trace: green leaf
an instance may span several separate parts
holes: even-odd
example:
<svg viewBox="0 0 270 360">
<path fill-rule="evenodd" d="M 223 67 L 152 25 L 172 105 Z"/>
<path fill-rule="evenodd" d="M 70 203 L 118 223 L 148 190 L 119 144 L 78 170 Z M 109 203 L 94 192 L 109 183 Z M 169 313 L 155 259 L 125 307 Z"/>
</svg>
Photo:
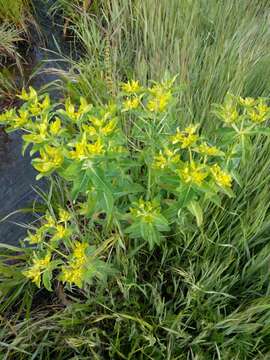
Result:
<svg viewBox="0 0 270 360">
<path fill-rule="evenodd" d="M 230 172 L 233 178 L 240 187 L 244 186 L 243 185 L 243 183 L 239 173 L 235 170 L 233 170 Z"/>
<path fill-rule="evenodd" d="M 221 146 L 225 144 L 229 144 L 233 143 L 234 139 L 237 135 L 236 131 L 232 128 L 224 127 L 216 130 L 217 136 L 218 134 L 221 138 Z"/>
<path fill-rule="evenodd" d="M 77 198 L 80 192 L 86 192 L 89 187 L 90 178 L 89 177 L 86 171 L 84 173 L 82 172 L 79 174 L 80 176 L 74 179 L 73 188 L 72 186 L 71 195 L 72 199 L 74 202 Z"/>
<path fill-rule="evenodd" d="M 140 223 L 138 222 L 136 222 L 132 224 L 126 228 L 124 232 L 131 235 L 129 236 L 132 238 L 139 238 L 141 236 L 141 232 Z"/>
<path fill-rule="evenodd" d="M 163 211 L 163 215 L 168 221 L 169 223 L 174 222 L 177 217 L 177 214 L 179 210 L 180 206 L 175 200 L 167 199 L 169 200 L 163 201 L 165 202 L 167 206 L 166 210 Z"/>
<path fill-rule="evenodd" d="M 255 135 L 259 134 L 261 135 L 270 136 L 270 128 L 259 127 L 254 130 L 249 131 L 250 136 L 251 135 Z"/>
<path fill-rule="evenodd" d="M 200 205 L 197 201 L 191 200 L 187 206 L 187 208 L 191 213 L 193 215 L 196 217 L 197 225 L 200 227 L 202 225 L 203 219 L 203 213 L 202 209 Z"/>
<path fill-rule="evenodd" d="M 73 181 L 75 177 L 76 179 L 81 170 L 81 163 L 74 161 L 65 167 L 65 163 L 63 167 L 65 169 L 61 170 L 58 170 L 58 172 L 65 180 L 69 181 Z"/>
<path fill-rule="evenodd" d="M 227 187 L 220 187 L 220 190 L 224 193 L 231 198 L 235 197 L 235 195 L 231 188 Z"/>
<path fill-rule="evenodd" d="M 206 193 L 204 199 L 209 201 L 213 203 L 218 206 L 221 206 L 221 200 L 218 194 L 208 193 Z"/>
<path fill-rule="evenodd" d="M 114 196 L 116 196 L 118 198 L 127 195 L 131 194 L 135 194 L 144 192 L 144 189 L 140 184 L 132 183 L 126 181 L 119 185 L 122 185 L 121 188 L 119 186 L 114 192 Z"/>
<path fill-rule="evenodd" d="M 106 191 L 102 192 L 104 207 L 104 209 L 107 215 L 107 221 L 110 222 L 112 217 L 114 205 L 114 198 L 111 192 L 109 191 Z"/>
<path fill-rule="evenodd" d="M 162 215 L 160 214 L 158 215 L 156 215 L 154 219 L 154 224 L 158 231 L 169 231 L 170 229 L 167 219 Z"/>
<path fill-rule="evenodd" d="M 190 185 L 182 184 L 176 189 L 178 193 L 178 200 L 180 207 L 180 208 L 184 208 L 192 200 L 194 196 L 194 192 Z"/>
<path fill-rule="evenodd" d="M 95 211 L 97 211 L 98 200 L 98 196 L 97 192 L 93 190 L 94 191 L 89 191 L 87 197 L 87 203 L 85 211 L 85 213 L 84 213 L 87 218 L 91 218 Z"/>
<path fill-rule="evenodd" d="M 159 245 L 161 237 L 159 232 L 152 223 L 140 222 L 141 237 L 148 242 L 150 251 L 153 250 L 155 244 Z"/>
<path fill-rule="evenodd" d="M 52 291 L 51 282 L 52 277 L 52 273 L 51 269 L 46 269 L 43 274 L 42 277 L 44 287 L 49 291 Z"/>
</svg>

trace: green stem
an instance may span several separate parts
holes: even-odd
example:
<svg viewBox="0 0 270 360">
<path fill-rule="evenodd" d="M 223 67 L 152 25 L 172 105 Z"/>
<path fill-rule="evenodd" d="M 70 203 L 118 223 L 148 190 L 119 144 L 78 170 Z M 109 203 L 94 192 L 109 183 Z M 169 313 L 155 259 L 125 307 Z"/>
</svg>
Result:
<svg viewBox="0 0 270 360">
<path fill-rule="evenodd" d="M 45 241 L 46 246 L 51 250 L 54 252 L 58 253 L 60 256 L 65 258 L 68 259 L 68 256 L 65 255 L 58 250 L 52 247 L 47 243 Z"/>
<path fill-rule="evenodd" d="M 148 174 L 147 189 L 147 195 L 146 199 L 148 202 L 151 198 L 151 168 L 152 167 L 148 166 Z"/>
</svg>

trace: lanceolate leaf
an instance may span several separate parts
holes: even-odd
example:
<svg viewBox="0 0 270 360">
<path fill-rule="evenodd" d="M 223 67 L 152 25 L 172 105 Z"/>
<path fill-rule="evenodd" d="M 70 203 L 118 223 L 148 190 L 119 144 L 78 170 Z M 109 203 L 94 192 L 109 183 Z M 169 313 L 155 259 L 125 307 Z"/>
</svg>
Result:
<svg viewBox="0 0 270 360">
<path fill-rule="evenodd" d="M 191 200 L 187 206 L 187 209 L 196 217 L 197 225 L 200 226 L 202 225 L 203 219 L 203 213 L 202 209 L 200 205 L 197 201 Z"/>
</svg>

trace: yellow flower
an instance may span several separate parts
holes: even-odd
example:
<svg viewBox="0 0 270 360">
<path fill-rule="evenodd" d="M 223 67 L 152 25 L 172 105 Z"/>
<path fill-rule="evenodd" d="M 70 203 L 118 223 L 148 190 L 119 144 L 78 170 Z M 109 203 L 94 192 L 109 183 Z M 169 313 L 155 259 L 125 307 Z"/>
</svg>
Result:
<svg viewBox="0 0 270 360">
<path fill-rule="evenodd" d="M 78 111 L 77 117 L 78 115 L 78 117 L 83 115 L 92 109 L 93 105 L 92 104 L 88 104 L 87 100 L 84 97 L 80 97 L 80 105 Z"/>
<path fill-rule="evenodd" d="M 55 228 L 56 226 L 56 222 L 54 218 L 49 214 L 47 213 L 45 217 L 45 224 L 43 226 L 46 228 Z"/>
<path fill-rule="evenodd" d="M 158 84 L 160 83 L 153 85 L 152 88 L 149 88 L 149 92 L 155 97 L 157 97 L 161 95 L 165 92 L 166 92 L 166 89 L 163 84 Z"/>
<path fill-rule="evenodd" d="M 90 117 L 89 119 L 93 125 L 97 127 L 98 128 L 102 127 L 104 124 L 106 120 L 104 119 L 100 119 L 96 117 Z"/>
<path fill-rule="evenodd" d="M 125 100 L 123 103 L 123 110 L 126 111 L 132 110 L 138 108 L 138 107 L 140 103 L 140 102 L 139 98 L 135 97 L 137 98 L 129 99 Z"/>
<path fill-rule="evenodd" d="M 93 136 L 97 135 L 97 131 L 94 126 L 83 124 L 82 129 L 83 127 L 83 129 L 89 136 Z"/>
<path fill-rule="evenodd" d="M 263 100 L 260 99 L 259 101 L 260 101 L 258 105 L 254 108 L 249 110 L 248 112 L 248 116 L 249 116 L 251 121 L 256 123 L 260 123 L 266 121 L 269 116 L 270 109 L 269 108 L 263 101 Z"/>
<path fill-rule="evenodd" d="M 85 252 L 88 247 L 88 244 L 86 243 L 82 243 L 77 241 L 75 244 L 73 252 L 73 256 L 76 263 L 83 264 L 85 263 L 86 257 Z"/>
<path fill-rule="evenodd" d="M 172 144 L 177 144 L 179 141 L 181 144 L 181 148 L 184 149 L 192 146 L 196 143 L 199 138 L 199 136 L 195 134 L 196 128 L 197 130 L 198 125 L 196 125 L 194 126 L 186 127 L 184 131 L 179 131 L 181 130 L 177 129 L 177 133 L 171 137 Z"/>
<path fill-rule="evenodd" d="M 34 130 L 38 132 L 34 133 L 23 135 L 23 139 L 27 142 L 31 142 L 33 143 L 40 144 L 44 142 L 47 138 L 48 132 L 48 122 L 46 117 L 45 116 L 42 123 L 35 123 L 35 125 Z"/>
<path fill-rule="evenodd" d="M 90 143 L 87 147 L 90 155 L 100 155 L 104 153 L 103 144 L 102 146 L 101 141 L 99 138 L 95 143 L 91 144 Z"/>
<path fill-rule="evenodd" d="M 81 141 L 76 143 L 75 146 L 75 150 L 73 150 L 69 152 L 69 156 L 73 159 L 83 160 L 83 159 L 87 158 L 88 153 L 87 150 L 88 146 L 86 137 L 86 133 L 84 131 Z"/>
<path fill-rule="evenodd" d="M 225 123 L 227 123 L 229 124 L 237 122 L 239 119 L 239 114 L 237 110 L 235 105 L 232 103 L 230 102 L 226 104 L 225 105 L 222 109 L 221 113 L 220 114 Z"/>
<path fill-rule="evenodd" d="M 67 282 L 71 284 L 74 284 L 80 288 L 82 287 L 84 278 L 85 270 L 83 266 L 66 266 L 61 268 L 62 272 L 59 277 L 63 282 Z"/>
<path fill-rule="evenodd" d="M 174 153 L 176 152 L 174 151 L 169 150 L 171 149 L 165 148 L 163 152 L 161 150 L 159 155 L 155 156 L 154 161 L 153 167 L 163 169 L 171 164 L 175 164 L 179 162 L 180 158 L 180 156 Z"/>
<path fill-rule="evenodd" d="M 154 162 L 153 166 L 154 168 L 158 168 L 163 169 L 168 166 L 168 162 L 166 157 L 163 155 L 161 151 L 160 150 L 160 154 L 154 157 Z"/>
<path fill-rule="evenodd" d="M 28 234 L 27 238 L 29 242 L 29 244 L 36 244 L 41 243 L 43 239 L 43 234 L 41 230 L 40 232 L 40 229 L 34 233 L 28 232 Z"/>
<path fill-rule="evenodd" d="M 78 111 L 76 111 L 74 104 L 72 104 L 70 99 L 67 99 L 65 103 L 65 110 L 66 114 L 70 117 L 72 121 L 76 122 L 79 120 L 81 116 L 85 114 L 89 111 L 91 110 L 92 106 L 91 104 L 88 104 L 85 98 L 81 97 L 80 100 L 80 105 L 78 109 Z"/>
<path fill-rule="evenodd" d="M 11 110 L 6 110 L 4 113 L 0 114 L 0 123 L 8 123 L 12 121 L 13 121 L 16 116 L 16 113 L 14 109 L 9 109 Z"/>
<path fill-rule="evenodd" d="M 64 209 L 60 208 L 59 209 L 59 222 L 68 222 L 71 218 L 71 216 L 69 212 Z"/>
<path fill-rule="evenodd" d="M 188 134 L 189 135 L 195 134 L 199 126 L 199 124 L 197 124 L 189 126 L 184 129 L 184 133 Z"/>
<path fill-rule="evenodd" d="M 191 135 L 185 136 L 182 140 L 181 148 L 183 148 L 181 149 L 187 148 L 191 146 L 196 143 L 197 139 L 198 141 L 198 136 L 194 134 L 189 134 Z"/>
<path fill-rule="evenodd" d="M 127 93 L 136 93 L 142 90 L 141 86 L 140 86 L 138 81 L 130 80 L 132 81 L 128 81 L 128 82 L 123 84 L 122 87 L 122 91 L 126 92 Z"/>
<path fill-rule="evenodd" d="M 32 115 L 36 116 L 40 114 L 41 110 L 39 105 L 38 98 L 34 101 L 34 102 L 30 104 L 29 109 Z"/>
<path fill-rule="evenodd" d="M 61 120 L 58 118 L 57 118 L 52 122 L 50 124 L 50 131 L 52 135 L 56 135 L 59 134 L 61 127 Z"/>
<path fill-rule="evenodd" d="M 174 83 L 176 79 L 176 77 L 171 80 L 168 80 L 161 83 L 156 83 L 150 88 L 147 90 L 155 97 L 157 97 L 171 90 Z"/>
<path fill-rule="evenodd" d="M 29 109 L 32 115 L 36 116 L 38 115 L 43 111 L 49 108 L 50 106 L 50 98 L 48 94 L 47 94 L 43 100 L 43 101 L 40 102 L 39 103 L 37 95 L 36 97 L 31 100 L 33 100 L 29 106 Z"/>
<path fill-rule="evenodd" d="M 34 159 L 33 162 L 33 166 L 41 173 L 46 173 L 54 170 L 62 165 L 64 159 L 61 150 L 57 148 L 47 145 L 48 146 L 45 146 L 43 150 L 40 150 L 40 158 Z"/>
<path fill-rule="evenodd" d="M 34 266 L 22 272 L 23 275 L 28 278 L 34 283 L 35 283 L 37 287 L 40 287 L 41 276 L 41 272 L 39 268 Z"/>
<path fill-rule="evenodd" d="M 47 268 L 47 267 L 50 263 L 51 258 L 51 254 L 50 253 L 46 253 L 48 254 L 43 258 L 39 259 L 40 258 L 35 258 L 33 262 L 33 266 L 39 267 L 39 268 L 43 269 Z"/>
<path fill-rule="evenodd" d="M 98 134 L 105 136 L 109 135 L 115 130 L 117 123 L 117 118 L 115 118 L 111 119 L 105 126 L 105 121 L 94 118 L 93 117 L 92 122 L 97 128 L 97 130 L 94 126 L 90 125 L 83 124 L 82 128 L 90 137 L 94 137 L 99 135 Z"/>
<path fill-rule="evenodd" d="M 31 114 L 35 116 L 39 115 L 40 113 L 50 107 L 50 98 L 48 94 L 47 94 L 44 99 L 44 100 L 40 102 L 38 101 L 38 97 L 35 98 L 33 102 L 32 101 L 29 107 Z"/>
<path fill-rule="evenodd" d="M 258 104 L 257 108 L 258 112 L 263 115 L 264 115 L 269 111 L 269 107 L 264 103 L 262 101 Z"/>
<path fill-rule="evenodd" d="M 48 122 L 46 118 L 44 120 L 38 127 L 40 137 L 45 140 L 46 138 L 48 126 Z"/>
<path fill-rule="evenodd" d="M 72 159 L 76 159 L 81 160 L 88 158 L 90 156 L 100 155 L 104 153 L 103 144 L 102 146 L 101 140 L 99 137 L 95 143 L 88 143 L 86 137 L 86 133 L 84 133 L 81 141 L 75 144 L 75 150 L 69 151 L 69 155 Z"/>
<path fill-rule="evenodd" d="M 75 150 L 70 151 L 69 154 L 72 159 L 76 159 L 81 160 L 86 158 L 87 156 L 87 145 L 82 142 L 78 142 L 80 143 L 75 144 Z"/>
<path fill-rule="evenodd" d="M 29 93 L 27 93 L 27 92 L 23 87 L 21 95 L 18 95 L 19 98 L 25 101 L 33 100 L 37 99 L 37 93 L 34 88 L 30 86 L 29 89 Z"/>
<path fill-rule="evenodd" d="M 205 167 L 199 164 L 192 162 L 179 171 L 179 174 L 182 179 L 185 183 L 189 183 L 201 186 L 203 181 L 208 175 L 208 174 L 205 169 Z"/>
<path fill-rule="evenodd" d="M 222 187 L 231 187 L 232 185 L 232 179 L 230 175 L 222 170 L 217 163 L 216 165 L 211 166 L 211 171 L 214 178 L 217 184 Z"/>
<path fill-rule="evenodd" d="M 53 241 L 56 240 L 60 240 L 68 236 L 70 232 L 69 231 L 69 230 L 62 225 L 61 224 L 57 224 L 55 228 L 55 230 L 56 230 L 54 235 L 51 240 Z"/>
<path fill-rule="evenodd" d="M 198 149 L 198 152 L 204 155 L 215 156 L 221 156 L 225 154 L 215 146 L 209 146 L 205 143 L 204 143 L 200 145 L 199 144 L 197 151 Z"/>
<path fill-rule="evenodd" d="M 172 97 L 172 95 L 170 91 L 167 91 L 169 92 L 159 94 L 154 98 L 148 101 L 147 108 L 152 112 L 162 112 L 166 110 L 168 104 Z"/>
<path fill-rule="evenodd" d="M 160 214 L 160 208 L 159 204 L 154 201 L 145 201 L 141 198 L 138 202 L 134 203 L 134 207 L 131 208 L 130 211 L 132 215 L 139 218 L 148 223 L 152 223 L 153 222 L 156 215 Z"/>
<path fill-rule="evenodd" d="M 19 109 L 19 116 L 15 117 L 14 120 L 14 124 L 16 128 L 23 127 L 26 123 L 27 125 L 27 123 L 29 119 L 29 114 L 28 110 Z"/>
<path fill-rule="evenodd" d="M 251 98 L 252 97 L 247 97 L 245 98 L 239 97 L 239 103 L 244 106 L 247 107 L 249 107 L 255 105 L 255 101 L 256 103 L 255 99 Z"/>
<path fill-rule="evenodd" d="M 259 123 L 261 122 L 261 115 L 256 112 L 255 110 L 251 110 L 248 114 L 252 122 Z"/>
<path fill-rule="evenodd" d="M 43 258 L 38 259 L 34 253 L 34 258 L 32 266 L 28 269 L 22 272 L 25 277 L 29 278 L 33 282 L 39 287 L 40 287 L 41 275 L 42 271 L 46 269 L 50 263 L 51 258 L 51 254 L 50 253 L 46 253 L 48 254 Z"/>
<path fill-rule="evenodd" d="M 74 121 L 78 120 L 77 119 L 77 113 L 75 112 L 75 108 L 74 104 L 72 104 L 70 99 L 67 99 L 65 103 L 65 110 L 67 115 Z"/>
<path fill-rule="evenodd" d="M 44 100 L 41 102 L 39 104 L 41 110 L 46 110 L 50 105 L 50 98 L 48 94 L 46 94 Z"/>
<path fill-rule="evenodd" d="M 117 123 L 117 119 L 115 118 L 111 120 L 110 120 L 108 124 L 101 128 L 100 131 L 101 134 L 107 136 L 105 135 L 109 135 L 115 130 Z"/>
</svg>

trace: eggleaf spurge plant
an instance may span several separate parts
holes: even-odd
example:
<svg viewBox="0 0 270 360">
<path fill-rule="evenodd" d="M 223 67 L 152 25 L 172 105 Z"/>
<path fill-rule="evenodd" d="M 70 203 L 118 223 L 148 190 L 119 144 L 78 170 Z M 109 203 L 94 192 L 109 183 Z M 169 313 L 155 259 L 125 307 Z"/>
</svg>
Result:
<svg viewBox="0 0 270 360">
<path fill-rule="evenodd" d="M 54 172 L 65 181 L 71 195 L 71 203 L 53 213 L 48 211 L 42 218 L 39 227 L 29 233 L 26 239 L 33 247 L 30 263 L 22 273 L 39 287 L 41 283 L 50 291 L 53 278 L 68 286 L 83 288 L 95 278 L 103 278 L 112 271 L 106 260 L 106 253 L 120 238 L 126 249 L 134 244 L 147 243 L 150 250 L 176 233 L 177 227 L 184 222 L 192 223 L 194 217 L 199 228 L 203 222 L 203 210 L 211 201 L 220 207 L 223 196 L 234 197 L 232 187 L 234 179 L 238 182 L 237 170 L 240 160 L 244 161 L 253 136 L 257 134 L 269 135 L 270 131 L 265 125 L 270 113 L 266 99 L 242 98 L 228 94 L 223 105 L 215 105 L 215 113 L 222 121 L 218 137 L 210 140 L 200 133 L 199 124 L 190 124 L 181 129 L 181 119 L 175 119 L 174 80 L 155 84 L 145 89 L 135 80 L 122 84 L 122 90 L 112 103 L 92 106 L 82 97 L 78 105 L 67 99 L 64 105 L 52 103 L 48 94 L 39 96 L 33 88 L 23 92 L 19 97 L 26 102 L 18 109 L 8 110 L 0 116 L 0 122 L 8 131 L 23 130 L 23 152 L 31 144 L 32 164 L 38 172 L 38 178 L 51 176 Z M 95 246 L 89 236 L 83 236 L 77 217 L 87 220 L 87 226 L 108 235 L 108 239 Z"/>
</svg>

